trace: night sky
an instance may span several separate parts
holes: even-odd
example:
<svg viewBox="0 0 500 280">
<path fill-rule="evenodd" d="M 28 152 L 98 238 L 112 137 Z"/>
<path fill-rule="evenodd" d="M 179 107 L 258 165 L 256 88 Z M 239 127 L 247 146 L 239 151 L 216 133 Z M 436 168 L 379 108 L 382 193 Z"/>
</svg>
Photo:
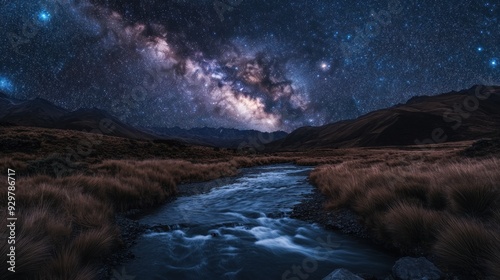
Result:
<svg viewBox="0 0 500 280">
<path fill-rule="evenodd" d="M 68 109 L 97 107 L 108 111 L 128 123 L 141 126 L 228 127 L 268 131 L 281 130 L 289 131 L 304 125 L 318 125 L 355 117 L 371 111 L 401 103 L 416 95 L 429 95 L 468 88 L 475 84 L 492 84 L 500 79 L 500 1 L 471 1 L 409 1 L 387 0 L 374 1 L 292 0 L 228 0 L 224 1 L 204 0 L 130 0 L 114 1 L 66 0 L 50 1 L 2 0 L 0 18 L 2 34 L 0 42 L 0 90 L 16 98 L 42 97 Z"/>
</svg>

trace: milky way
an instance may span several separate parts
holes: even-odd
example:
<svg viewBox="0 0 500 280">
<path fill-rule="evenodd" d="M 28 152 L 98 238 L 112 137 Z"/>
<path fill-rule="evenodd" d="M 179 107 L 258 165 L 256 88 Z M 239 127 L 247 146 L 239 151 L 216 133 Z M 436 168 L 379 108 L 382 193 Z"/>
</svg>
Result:
<svg viewBox="0 0 500 280">
<path fill-rule="evenodd" d="M 475 84 L 497 84 L 500 72 L 500 3 L 493 1 L 333 1 L 289 0 L 285 1 L 229 0 L 122 1 L 114 0 L 51 0 L 47 1 L 1 1 L 0 90 L 16 98 L 42 97 L 68 109 L 95 107 L 106 110 L 128 123 L 141 126 L 230 127 L 268 131 L 293 129 L 305 125 L 318 125 L 349 118 L 405 101 L 415 95 L 428 95 L 467 88 Z"/>
</svg>

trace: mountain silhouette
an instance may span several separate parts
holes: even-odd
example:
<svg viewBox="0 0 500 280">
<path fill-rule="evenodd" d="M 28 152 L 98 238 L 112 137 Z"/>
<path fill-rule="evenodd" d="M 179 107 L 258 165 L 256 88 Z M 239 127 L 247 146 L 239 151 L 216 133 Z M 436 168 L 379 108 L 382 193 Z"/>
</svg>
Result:
<svg viewBox="0 0 500 280">
<path fill-rule="evenodd" d="M 270 150 L 289 150 L 319 148 L 329 148 L 391 146 L 426 144 L 477 139 L 500 136 L 500 86 L 484 86 L 476 85 L 469 89 L 457 92 L 453 91 L 448 93 L 432 96 L 421 96 L 410 99 L 407 103 L 372 112 L 355 119 L 342 121 L 317 127 L 302 127 L 292 132 L 285 138 L 272 142 L 266 148 Z"/>
</svg>

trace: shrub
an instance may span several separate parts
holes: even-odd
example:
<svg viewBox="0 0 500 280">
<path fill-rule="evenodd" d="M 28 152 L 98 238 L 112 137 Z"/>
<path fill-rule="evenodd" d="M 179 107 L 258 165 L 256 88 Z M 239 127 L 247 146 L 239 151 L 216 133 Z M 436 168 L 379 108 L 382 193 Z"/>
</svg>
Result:
<svg viewBox="0 0 500 280">
<path fill-rule="evenodd" d="M 357 179 L 362 186 L 366 189 L 381 188 L 388 188 L 393 186 L 398 181 L 398 177 L 393 174 L 389 172 L 383 172 L 383 170 L 375 167 L 376 168 L 367 169 L 366 175 L 362 177 Z"/>
<path fill-rule="evenodd" d="M 443 188 L 431 187 L 427 195 L 427 207 L 428 207 L 435 210 L 446 210 L 449 205 L 448 199 L 447 190 Z"/>
<path fill-rule="evenodd" d="M 450 188 L 450 195 L 452 202 L 453 211 L 463 214 L 479 217 L 493 214 L 492 211 L 497 208 L 500 201 L 500 192 L 497 187 L 490 185 L 464 185 L 460 184 Z"/>
<path fill-rule="evenodd" d="M 388 210 L 391 205 L 396 199 L 396 195 L 389 189 L 381 188 L 379 189 L 371 189 L 367 191 L 365 196 L 356 201 L 352 207 L 356 212 L 360 214 L 364 217 L 368 217 L 374 214 L 384 212 Z"/>
<path fill-rule="evenodd" d="M 33 279 L 37 273 L 40 267 L 43 267 L 48 259 L 50 259 L 53 248 L 49 238 L 44 237 L 43 233 L 35 232 L 18 227 L 16 229 L 17 233 L 16 240 L 16 272 L 15 274 L 7 270 L 6 265 L 2 265 L 0 276 L 1 279 Z M 5 240 L 0 245 L 0 253 L 5 260 L 11 246 Z M 3 235 L 8 234 L 6 226 L 3 226 L 0 232 Z M 22 220 L 28 216 L 22 215 L 18 215 L 19 221 L 24 221 Z M 34 230 L 42 229 L 42 225 L 38 224 Z M 5 214 L 0 216 L 5 221 L 7 217 L 5 212 Z"/>
<path fill-rule="evenodd" d="M 407 249 L 410 249 L 416 246 L 428 247 L 434 241 L 437 230 L 442 224 L 443 218 L 442 214 L 436 211 L 425 209 L 419 206 L 402 202 L 400 202 L 391 207 L 389 211 L 385 214 L 381 222 L 386 224 L 385 227 L 392 241 L 397 245 Z"/>
<path fill-rule="evenodd" d="M 78 253 L 80 258 L 85 262 L 90 262 L 95 261 L 108 254 L 109 254 L 114 245 L 116 245 L 117 235 L 117 230 L 110 226 L 106 225 L 104 227 L 91 229 L 81 233 L 72 241 L 71 246 L 71 250 Z"/>
<path fill-rule="evenodd" d="M 46 183 L 42 183 L 36 186 L 37 187 L 30 185 L 28 180 L 27 185 L 31 187 L 26 189 L 19 189 L 16 195 L 17 195 L 20 206 L 27 208 L 32 207 L 50 207 L 54 209 L 62 208 L 64 204 L 71 194 L 66 190 L 56 185 Z"/>
<path fill-rule="evenodd" d="M 394 188 L 394 192 L 398 199 L 414 203 L 419 205 L 423 205 L 427 204 L 427 197 L 429 192 L 429 188 L 427 184 L 421 183 L 410 182 L 408 183 L 403 183 L 397 184 Z"/>
<path fill-rule="evenodd" d="M 491 231 L 485 228 L 484 224 L 469 219 L 459 218 L 451 218 L 444 226 L 438 235 L 434 248 L 435 253 L 443 264 L 449 267 L 465 272 L 470 272 L 479 271 L 484 270 L 485 262 L 491 254 L 494 236 Z"/>
<path fill-rule="evenodd" d="M 63 244 L 67 240 L 70 238 L 72 231 L 70 219 L 63 213 L 59 213 L 51 209 L 46 205 L 42 205 L 35 208 L 21 209 L 18 214 L 21 217 L 19 225 L 22 230 L 27 233 L 31 233 L 37 236 L 42 236 L 45 238 L 49 238 L 52 244 L 56 247 Z"/>
<path fill-rule="evenodd" d="M 492 158 L 457 162 L 447 159 L 438 151 L 428 155 L 408 153 L 406 160 L 411 164 L 406 165 L 378 164 L 376 160 L 361 159 L 354 157 L 338 165 L 320 166 L 310 173 L 311 182 L 317 185 L 319 190 L 329 198 L 328 205 L 332 207 L 350 207 L 362 217 L 365 224 L 373 232 L 375 237 L 393 244 L 405 251 L 415 252 L 415 249 L 426 249 L 425 254 L 434 251 L 443 259 L 443 263 L 455 268 L 474 269 L 484 274 L 488 270 L 491 275 L 498 275 L 498 247 L 492 245 L 492 233 L 500 231 L 500 160 Z M 449 223 L 442 222 L 447 218 L 451 219 Z M 386 160 L 390 155 L 384 155 Z"/>
<path fill-rule="evenodd" d="M 496 210 L 493 215 L 493 223 L 496 223 L 499 227 L 500 225 L 500 210 Z"/>
<path fill-rule="evenodd" d="M 96 279 L 96 273 L 95 269 L 88 265 L 83 264 L 80 257 L 80 252 L 73 250 L 68 247 L 66 247 L 58 251 L 54 259 L 49 262 L 47 267 L 41 275 L 40 279 L 64 280 L 68 279 L 77 280 L 81 280 Z"/>
<path fill-rule="evenodd" d="M 101 202 L 91 195 L 77 192 L 72 195 L 71 198 L 66 201 L 64 208 L 71 217 L 73 222 L 77 225 L 84 228 L 95 228 L 110 223 L 113 216 L 113 211 L 110 203 Z"/>
<path fill-rule="evenodd" d="M 20 171 L 23 170 L 25 170 L 28 165 L 25 160 L 21 160 L 10 158 L 0 158 L 0 170 L 7 170 L 8 168 Z"/>
<path fill-rule="evenodd" d="M 487 266 L 487 271 L 492 280 L 495 279 L 500 279 L 500 245 L 497 245 L 494 249 L 489 259 L 486 264 Z M 500 240 L 497 239 L 498 243 Z"/>
<path fill-rule="evenodd" d="M 112 204 L 118 209 L 122 209 L 125 208 L 124 205 L 133 206 L 137 205 L 140 198 L 139 192 L 134 185 L 128 184 L 122 181 L 117 178 L 113 177 L 97 176 L 99 177 L 94 177 L 80 178 L 79 181 L 82 182 L 82 186 L 84 191 L 89 193 L 96 197 L 102 201 L 108 201 Z"/>
</svg>

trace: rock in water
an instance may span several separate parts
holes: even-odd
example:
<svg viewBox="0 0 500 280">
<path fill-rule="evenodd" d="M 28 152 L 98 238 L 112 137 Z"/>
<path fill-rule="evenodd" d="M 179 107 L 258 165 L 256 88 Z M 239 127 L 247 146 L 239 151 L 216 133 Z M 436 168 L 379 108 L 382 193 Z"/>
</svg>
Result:
<svg viewBox="0 0 500 280">
<path fill-rule="evenodd" d="M 423 257 L 417 258 L 406 257 L 399 259 L 393 267 L 392 270 L 393 277 L 398 280 L 437 280 L 442 279 L 442 272 L 432 263 Z"/>
<path fill-rule="evenodd" d="M 322 279 L 325 280 L 362 280 L 364 279 L 354 274 L 348 270 L 341 268 L 343 269 L 338 269 L 334 271 L 324 278 Z"/>
</svg>

